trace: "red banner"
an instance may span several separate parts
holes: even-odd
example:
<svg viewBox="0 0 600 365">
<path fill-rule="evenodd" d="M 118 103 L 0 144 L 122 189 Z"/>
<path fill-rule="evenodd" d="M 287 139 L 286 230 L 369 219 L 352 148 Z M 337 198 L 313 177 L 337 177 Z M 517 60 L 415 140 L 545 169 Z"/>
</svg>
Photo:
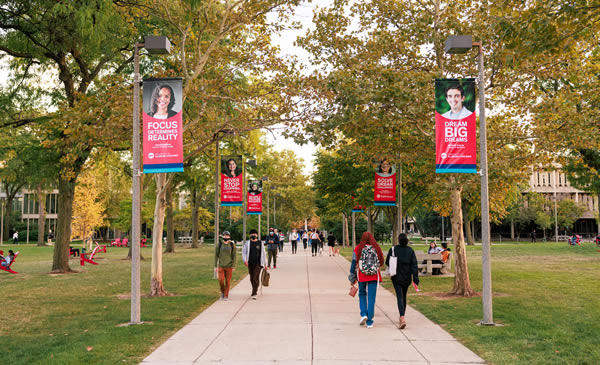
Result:
<svg viewBox="0 0 600 365">
<path fill-rule="evenodd" d="M 247 214 L 262 214 L 262 180 L 252 180 L 248 182 L 247 205 Z"/>
<path fill-rule="evenodd" d="M 476 173 L 476 122 L 474 86 L 474 79 L 436 79 L 436 110 L 435 114 L 436 128 L 436 173 Z"/>
<path fill-rule="evenodd" d="M 244 189 L 243 182 L 242 156 L 224 156 L 221 161 L 221 206 L 242 206 Z"/>
<path fill-rule="evenodd" d="M 436 111 L 436 173 L 476 173 L 476 116 L 473 112 L 465 118 L 458 120 L 453 120 L 445 118 Z"/>
<path fill-rule="evenodd" d="M 183 172 L 183 137 L 181 103 L 182 79 L 146 79 L 144 83 L 143 101 L 144 105 L 143 120 L 143 159 L 144 173 Z"/>
<path fill-rule="evenodd" d="M 375 187 L 374 206 L 392 206 L 396 205 L 396 174 L 395 172 L 391 174 L 387 173 L 383 173 L 375 173 Z"/>
</svg>

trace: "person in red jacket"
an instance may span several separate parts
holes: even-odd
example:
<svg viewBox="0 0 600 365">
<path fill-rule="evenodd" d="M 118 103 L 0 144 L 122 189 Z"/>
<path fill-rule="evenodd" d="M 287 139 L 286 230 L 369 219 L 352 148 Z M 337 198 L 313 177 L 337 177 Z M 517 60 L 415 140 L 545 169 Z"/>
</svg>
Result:
<svg viewBox="0 0 600 365">
<path fill-rule="evenodd" d="M 361 318 L 359 323 L 369 328 L 373 328 L 373 323 L 376 295 L 378 283 L 382 280 L 379 268 L 384 265 L 384 254 L 372 235 L 368 232 L 364 232 L 359 243 L 354 250 L 350 270 L 349 280 L 353 286 L 358 281 L 359 306 Z"/>
</svg>

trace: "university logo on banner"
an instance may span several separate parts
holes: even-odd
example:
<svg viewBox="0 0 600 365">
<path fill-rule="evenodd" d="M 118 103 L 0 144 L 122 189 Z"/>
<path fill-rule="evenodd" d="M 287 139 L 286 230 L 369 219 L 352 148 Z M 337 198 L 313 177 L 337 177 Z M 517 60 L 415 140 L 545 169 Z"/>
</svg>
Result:
<svg viewBox="0 0 600 365">
<path fill-rule="evenodd" d="M 262 184 L 262 180 L 251 180 L 248 182 L 247 203 L 247 214 L 262 214 L 262 191 L 263 193 Z"/>
<path fill-rule="evenodd" d="M 436 173 L 476 173 L 476 124 L 475 101 L 475 87 L 474 79 L 436 79 L 435 84 L 436 110 L 435 114 L 436 128 Z"/>
<path fill-rule="evenodd" d="M 383 159 L 376 169 L 375 176 L 374 201 L 374 206 L 396 206 L 396 174 L 395 169 L 391 164 L 388 159 Z"/>
<path fill-rule="evenodd" d="M 243 183 L 243 175 L 242 156 L 225 156 L 221 158 L 221 206 L 242 206 L 244 186 Z"/>
<path fill-rule="evenodd" d="M 143 163 L 144 173 L 183 172 L 183 140 L 182 117 L 182 78 L 165 78 L 163 79 L 145 79 L 143 83 Z"/>
</svg>

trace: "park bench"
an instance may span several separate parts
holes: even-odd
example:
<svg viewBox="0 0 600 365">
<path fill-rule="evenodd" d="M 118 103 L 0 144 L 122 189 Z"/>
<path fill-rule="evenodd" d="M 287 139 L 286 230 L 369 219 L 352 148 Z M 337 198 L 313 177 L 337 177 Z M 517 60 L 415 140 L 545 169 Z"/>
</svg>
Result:
<svg viewBox="0 0 600 365">
<path fill-rule="evenodd" d="M 442 261 L 442 254 L 429 254 L 421 252 L 415 252 L 417 258 L 418 266 L 419 270 L 426 268 L 426 275 L 433 275 L 433 268 L 439 268 L 442 274 L 446 274 L 451 267 L 452 261 L 452 255 L 451 251 L 446 263 L 439 264 L 437 263 L 433 263 L 433 261 Z M 424 260 L 427 263 L 423 263 Z"/>
<path fill-rule="evenodd" d="M 80 266 L 84 266 L 86 262 L 87 262 L 94 265 L 98 265 L 98 263 L 94 261 L 93 260 L 95 255 L 100 249 L 99 245 L 97 245 L 90 254 L 82 252 L 80 255 Z M 89 258 L 87 257 L 89 254 Z"/>
<path fill-rule="evenodd" d="M 425 241 L 425 244 L 428 245 L 429 245 L 429 241 L 439 241 L 441 240 L 437 237 L 421 237 L 421 241 Z"/>
<path fill-rule="evenodd" d="M 18 274 L 18 272 L 14 271 L 11 269 L 12 265 L 16 260 L 16 259 L 19 254 L 19 252 L 17 251 L 14 256 L 14 258 L 10 263 L 8 267 L 7 267 L 0 265 L 0 269 L 9 273 L 14 274 Z"/>
<path fill-rule="evenodd" d="M 192 242 L 192 237 L 190 236 L 182 236 L 178 237 L 178 243 L 183 243 L 183 244 L 187 243 L 191 244 Z"/>
</svg>

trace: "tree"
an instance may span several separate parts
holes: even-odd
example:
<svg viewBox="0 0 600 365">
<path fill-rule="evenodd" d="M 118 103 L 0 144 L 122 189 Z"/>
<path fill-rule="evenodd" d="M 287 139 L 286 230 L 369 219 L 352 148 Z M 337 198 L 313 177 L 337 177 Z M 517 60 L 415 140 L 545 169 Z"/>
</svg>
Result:
<svg viewBox="0 0 600 365">
<path fill-rule="evenodd" d="M 80 237 L 86 244 L 91 253 L 91 243 L 94 231 L 97 227 L 101 226 L 104 220 L 103 212 L 104 208 L 99 200 L 99 195 L 98 186 L 104 183 L 99 181 L 87 170 L 92 168 L 87 164 L 86 171 L 80 175 L 75 191 L 73 206 L 72 234 L 72 238 Z"/>
<path fill-rule="evenodd" d="M 84 2 L 58 2 L 47 0 L 18 0 L 6 4 L 0 8 L 0 27 L 3 31 L 0 41 L 0 50 L 9 57 L 11 71 L 10 90 L 6 90 L 1 99 L 11 100 L 14 95 L 27 96 L 18 100 L 18 105 L 3 103 L 1 127 L 26 127 L 35 132 L 44 147 L 55 157 L 53 165 L 57 171 L 59 195 L 57 228 L 52 270 L 56 272 L 70 271 L 68 252 L 75 182 L 90 154 L 95 147 L 103 145 L 123 145 L 122 138 L 130 130 L 122 124 L 130 110 L 123 101 L 128 99 L 122 80 L 108 75 L 119 74 L 131 61 L 131 45 L 134 32 L 127 20 L 128 16 L 126 9 L 109 0 L 95 0 Z M 58 74 L 59 83 L 45 83 L 46 89 L 38 87 L 38 75 L 45 72 Z"/>
<path fill-rule="evenodd" d="M 600 149 L 583 148 L 571 152 L 568 162 L 565 167 L 569 181 L 572 186 L 588 192 L 596 194 L 598 200 L 600 197 Z M 599 227 L 598 231 L 600 234 L 600 204 L 598 204 L 599 210 L 596 214 L 596 218 Z"/>
</svg>

